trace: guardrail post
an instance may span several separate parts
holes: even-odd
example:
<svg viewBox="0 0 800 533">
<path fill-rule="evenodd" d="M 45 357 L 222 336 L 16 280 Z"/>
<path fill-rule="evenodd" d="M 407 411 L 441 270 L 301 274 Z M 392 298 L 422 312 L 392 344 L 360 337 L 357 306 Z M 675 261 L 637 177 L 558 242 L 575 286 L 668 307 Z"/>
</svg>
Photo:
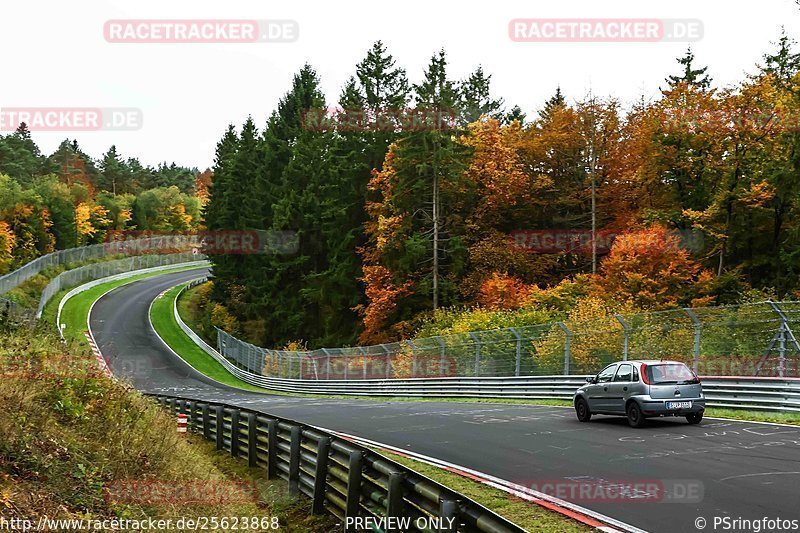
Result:
<svg viewBox="0 0 800 533">
<path fill-rule="evenodd" d="M 216 449 L 219 450 L 223 450 L 224 446 L 224 407 L 220 405 L 215 407 L 215 417 Z"/>
<path fill-rule="evenodd" d="M 564 371 L 564 375 L 570 375 L 570 367 L 571 345 L 571 339 L 572 335 L 570 331 L 564 323 L 565 322 L 557 322 L 559 326 L 565 334 L 565 342 Z"/>
<path fill-rule="evenodd" d="M 177 412 L 180 414 L 185 414 L 186 412 L 186 401 L 183 399 L 179 399 L 177 402 Z"/>
<path fill-rule="evenodd" d="M 439 530 L 440 533 L 454 533 L 458 531 L 459 502 L 456 500 L 441 498 L 439 504 L 439 519 L 440 517 Z"/>
<path fill-rule="evenodd" d="M 348 466 L 348 474 L 346 502 L 345 518 L 357 517 L 360 513 L 360 506 L 362 479 L 363 474 L 362 469 L 363 459 L 363 455 L 361 451 L 353 451 L 349 453 Z M 347 529 L 355 532 L 354 525 Z"/>
<path fill-rule="evenodd" d="M 324 509 L 325 495 L 327 483 L 328 459 L 331 439 L 328 437 L 321 437 L 317 445 L 316 462 L 314 476 L 314 485 L 312 503 L 312 514 L 320 514 L 324 513 Z"/>
<path fill-rule="evenodd" d="M 469 332 L 469 334 L 475 344 L 475 348 L 474 375 L 479 378 L 480 372 L 481 345 L 481 343 L 477 336 L 474 332 Z"/>
<path fill-rule="evenodd" d="M 176 413 L 176 405 L 177 399 L 173 397 L 174 398 L 170 398 L 169 402 L 169 406 L 170 414 L 173 415 Z"/>
<path fill-rule="evenodd" d="M 390 473 L 388 480 L 388 489 L 387 512 L 387 517 L 399 517 L 403 516 L 405 508 L 404 495 L 404 484 L 405 476 L 401 473 Z"/>
<path fill-rule="evenodd" d="M 257 446 L 258 442 L 257 435 L 257 415 L 252 412 L 247 412 L 248 430 L 248 466 L 251 468 L 257 468 Z"/>
<path fill-rule="evenodd" d="M 440 376 L 444 376 L 445 372 L 445 353 L 446 347 L 444 342 L 440 335 L 433 338 L 435 338 L 440 347 L 440 357 L 439 372 Z"/>
<path fill-rule="evenodd" d="M 210 422 L 210 407 L 208 404 L 204 404 L 201 406 L 202 412 L 202 429 L 204 438 L 210 439 L 210 431 L 211 427 Z"/>
<path fill-rule="evenodd" d="M 291 437 L 290 444 L 289 465 L 288 478 L 290 495 L 295 496 L 299 495 L 300 453 L 301 455 L 301 437 L 302 435 L 300 426 L 293 426 L 290 433 Z"/>
<path fill-rule="evenodd" d="M 620 314 L 615 314 L 614 316 L 618 322 L 619 322 L 623 329 L 624 338 L 623 343 L 623 360 L 627 362 L 629 355 L 629 341 L 630 327 Z"/>
<path fill-rule="evenodd" d="M 193 430 L 196 424 L 195 415 L 196 414 L 195 410 L 196 402 L 192 400 L 186 402 L 188 418 L 188 426 L 189 430 Z"/>
<path fill-rule="evenodd" d="M 694 337 L 693 358 L 693 362 L 692 366 L 695 373 L 698 373 L 700 350 L 701 331 L 702 325 L 698 318 L 690 308 L 684 308 L 685 313 L 689 316 L 693 323 L 694 327 Z"/>
<path fill-rule="evenodd" d="M 514 327 L 507 328 L 513 333 L 516 339 L 515 364 L 515 376 L 520 376 L 521 370 L 521 337 L 517 331 Z"/>
<path fill-rule="evenodd" d="M 269 420 L 267 424 L 268 432 L 268 447 L 267 454 L 268 458 L 267 463 L 267 475 L 268 479 L 274 479 L 277 474 L 277 457 L 278 429 L 277 420 Z"/>
<path fill-rule="evenodd" d="M 231 414 L 231 430 L 230 449 L 230 453 L 232 457 L 238 457 L 239 453 L 239 423 L 240 413 L 238 409 L 234 409 Z"/>
</svg>

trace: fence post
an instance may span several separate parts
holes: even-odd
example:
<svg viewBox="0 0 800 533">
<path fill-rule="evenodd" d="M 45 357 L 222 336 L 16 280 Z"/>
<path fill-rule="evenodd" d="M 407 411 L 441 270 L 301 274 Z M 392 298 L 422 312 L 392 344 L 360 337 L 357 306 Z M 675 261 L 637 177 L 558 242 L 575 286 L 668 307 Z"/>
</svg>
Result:
<svg viewBox="0 0 800 533">
<path fill-rule="evenodd" d="M 290 444 L 289 465 L 288 478 L 290 495 L 295 496 L 299 495 L 300 454 L 301 454 L 301 426 L 292 426 L 290 434 L 291 436 Z"/>
<path fill-rule="evenodd" d="M 386 344 L 381 344 L 382 349 L 383 349 L 386 355 L 386 363 L 385 376 L 387 380 L 391 378 L 392 371 L 391 358 L 391 354 Z"/>
<path fill-rule="evenodd" d="M 445 364 L 445 353 L 446 347 L 444 342 L 440 335 L 433 338 L 435 338 L 440 347 L 440 358 L 439 371 L 440 377 L 444 376 L 445 370 L 444 372 Z"/>
<path fill-rule="evenodd" d="M 363 377 L 362 379 L 366 380 L 367 378 L 367 356 L 365 351 L 363 347 L 359 346 L 358 348 L 361 354 L 362 354 L 363 370 Z"/>
<path fill-rule="evenodd" d="M 223 406 L 219 405 L 215 407 L 215 433 L 216 449 L 219 450 L 223 450 L 224 446 L 224 410 Z"/>
<path fill-rule="evenodd" d="M 624 335 L 623 350 L 623 360 L 627 362 L 629 355 L 629 336 L 630 330 L 629 326 L 622 316 L 618 314 L 613 315 L 623 328 Z"/>
<path fill-rule="evenodd" d="M 564 369 L 564 375 L 570 375 L 570 366 L 571 344 L 571 339 L 572 335 L 570 331 L 564 323 L 565 322 L 557 322 L 559 326 L 565 334 L 565 346 Z"/>
<path fill-rule="evenodd" d="M 786 351 L 786 343 L 787 339 L 793 344 L 795 349 L 800 353 L 800 345 L 794 335 L 789 325 L 789 321 L 787 316 L 778 303 L 769 300 L 768 302 L 776 313 L 779 315 L 781 322 L 781 332 L 779 340 L 779 377 L 785 377 Z"/>
<path fill-rule="evenodd" d="M 247 412 L 248 428 L 248 466 L 251 468 L 257 468 L 257 446 L 258 442 L 257 435 L 257 415 L 252 412 Z"/>
<path fill-rule="evenodd" d="M 328 461 L 328 457 L 330 445 L 330 437 L 321 437 L 318 443 L 316 459 L 312 505 L 312 514 L 320 514 L 324 513 L 325 494 L 327 483 Z"/>
<path fill-rule="evenodd" d="M 516 339 L 515 365 L 515 376 L 520 376 L 521 368 L 521 337 L 517 331 L 514 327 L 507 328 L 513 333 Z"/>
<path fill-rule="evenodd" d="M 239 421 L 240 413 L 238 409 L 234 409 L 231 414 L 231 430 L 230 449 L 230 453 L 232 457 L 238 457 L 239 453 Z"/>
<path fill-rule="evenodd" d="M 440 500 L 439 513 L 441 520 L 439 529 L 440 533 L 455 533 L 458 529 L 459 525 L 457 519 L 459 511 L 459 502 L 456 500 L 441 498 Z"/>
<path fill-rule="evenodd" d="M 278 429 L 277 420 L 269 420 L 267 424 L 268 430 L 268 445 L 267 475 L 268 479 L 274 479 L 277 473 L 277 449 L 278 437 L 277 433 Z"/>
<path fill-rule="evenodd" d="M 362 479 L 362 466 L 363 456 L 361 451 L 352 451 L 349 456 L 348 465 L 348 477 L 347 486 L 345 518 L 354 518 L 359 516 Z M 355 531 L 351 525 L 350 531 Z"/>
<path fill-rule="evenodd" d="M 417 363 L 416 347 L 412 340 L 408 339 L 410 340 L 406 340 L 407 345 L 410 347 L 412 355 L 412 373 L 411 377 L 416 377 Z"/>
<path fill-rule="evenodd" d="M 468 332 L 473 341 L 475 345 L 475 356 L 474 367 L 475 365 L 474 373 L 475 377 L 479 377 L 480 373 L 479 368 L 480 370 L 481 345 L 480 341 L 477 336 L 474 332 Z"/>
<path fill-rule="evenodd" d="M 693 365 L 693 371 L 697 374 L 699 366 L 700 346 L 701 328 L 702 326 L 698 318 L 690 308 L 684 308 L 685 313 L 689 316 L 693 323 L 694 327 Z"/>
<path fill-rule="evenodd" d="M 330 354 L 326 348 L 325 348 L 320 349 L 322 350 L 326 357 L 326 380 L 330 380 L 331 363 L 331 359 Z"/>
</svg>

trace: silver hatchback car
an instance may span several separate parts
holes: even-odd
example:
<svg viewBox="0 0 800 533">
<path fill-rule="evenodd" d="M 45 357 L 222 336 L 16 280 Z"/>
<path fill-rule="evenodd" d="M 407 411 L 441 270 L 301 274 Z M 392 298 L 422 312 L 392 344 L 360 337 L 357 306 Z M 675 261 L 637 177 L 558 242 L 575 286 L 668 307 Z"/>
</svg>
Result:
<svg viewBox="0 0 800 533">
<path fill-rule="evenodd" d="M 574 405 L 578 419 L 583 422 L 588 422 L 594 414 L 625 415 L 631 427 L 642 427 L 646 418 L 660 416 L 685 416 L 689 424 L 698 424 L 702 419 L 705 406 L 705 401 L 700 380 L 693 371 L 682 362 L 654 360 L 619 361 L 608 366 L 595 376 L 587 378 L 587 383 L 579 388 L 574 394 Z"/>
</svg>

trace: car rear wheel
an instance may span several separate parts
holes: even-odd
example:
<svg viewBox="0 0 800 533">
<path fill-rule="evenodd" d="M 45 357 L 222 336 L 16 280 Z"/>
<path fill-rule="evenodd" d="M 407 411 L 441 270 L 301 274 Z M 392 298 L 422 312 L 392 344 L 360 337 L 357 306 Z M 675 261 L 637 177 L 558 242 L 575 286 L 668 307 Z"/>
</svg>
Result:
<svg viewBox="0 0 800 533">
<path fill-rule="evenodd" d="M 689 424 L 699 424 L 703 417 L 703 412 L 697 412 L 699 413 L 693 413 L 685 416 Z"/>
<path fill-rule="evenodd" d="M 631 401 L 628 405 L 626 409 L 627 418 L 630 426 L 635 428 L 639 428 L 643 426 L 645 422 L 645 418 L 643 415 L 639 406 L 635 401 Z"/>
<path fill-rule="evenodd" d="M 576 413 L 578 420 L 582 422 L 586 422 L 590 421 L 592 415 L 589 409 L 587 402 L 584 399 L 580 398 L 575 402 L 575 407 Z"/>
</svg>

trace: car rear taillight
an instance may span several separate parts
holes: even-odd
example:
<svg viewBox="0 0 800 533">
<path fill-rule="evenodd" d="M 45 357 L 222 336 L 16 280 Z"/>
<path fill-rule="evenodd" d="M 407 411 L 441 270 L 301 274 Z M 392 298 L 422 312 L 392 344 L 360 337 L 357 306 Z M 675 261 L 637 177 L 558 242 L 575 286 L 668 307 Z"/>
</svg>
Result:
<svg viewBox="0 0 800 533">
<path fill-rule="evenodd" d="M 642 378 L 642 380 L 645 384 L 650 385 L 650 382 L 647 376 L 646 367 L 647 369 L 647 364 L 642 364 L 640 370 Z"/>
</svg>

